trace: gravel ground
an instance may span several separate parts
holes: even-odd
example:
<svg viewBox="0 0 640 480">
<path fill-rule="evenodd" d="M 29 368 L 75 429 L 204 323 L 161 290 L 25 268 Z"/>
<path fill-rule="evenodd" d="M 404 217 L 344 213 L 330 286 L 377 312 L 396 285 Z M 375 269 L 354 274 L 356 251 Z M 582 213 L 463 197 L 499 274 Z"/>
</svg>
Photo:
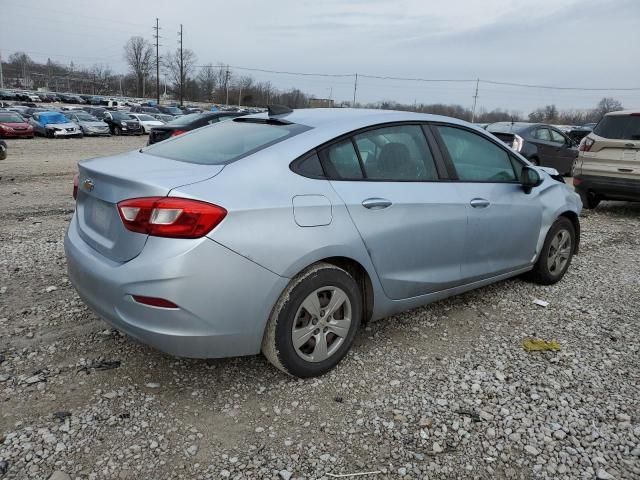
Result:
<svg viewBox="0 0 640 480">
<path fill-rule="evenodd" d="M 583 245 L 563 282 L 549 288 L 513 279 L 369 325 L 361 330 L 352 352 L 335 371 L 319 379 L 297 380 L 282 375 L 260 356 L 210 361 L 175 359 L 136 342 L 107 327 L 81 303 L 66 277 L 62 238 L 72 212 L 71 179 L 78 159 L 138 148 L 145 138 L 81 139 L 10 141 L 10 156 L 0 167 L 0 478 L 13 479 L 329 479 L 342 473 L 379 472 L 354 478 L 372 479 L 473 478 L 527 479 L 532 478 L 609 479 L 640 479 L 640 242 L 640 204 L 607 203 L 582 217 Z M 560 352 L 525 352 L 521 344 L 526 336 L 559 341 Z M 546 309 L 532 303 L 535 298 L 550 302 Z"/>
</svg>

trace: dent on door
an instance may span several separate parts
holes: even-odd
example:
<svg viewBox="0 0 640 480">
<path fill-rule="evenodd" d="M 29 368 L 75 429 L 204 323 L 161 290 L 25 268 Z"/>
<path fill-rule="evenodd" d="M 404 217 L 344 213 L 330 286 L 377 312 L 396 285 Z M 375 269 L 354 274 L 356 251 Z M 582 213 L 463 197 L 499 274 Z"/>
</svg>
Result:
<svg viewBox="0 0 640 480">
<path fill-rule="evenodd" d="M 297 195 L 292 198 L 293 208 L 293 214 L 296 224 L 301 227 L 312 227 L 329 225 L 332 220 L 332 205 L 329 199 L 323 195 Z"/>
</svg>

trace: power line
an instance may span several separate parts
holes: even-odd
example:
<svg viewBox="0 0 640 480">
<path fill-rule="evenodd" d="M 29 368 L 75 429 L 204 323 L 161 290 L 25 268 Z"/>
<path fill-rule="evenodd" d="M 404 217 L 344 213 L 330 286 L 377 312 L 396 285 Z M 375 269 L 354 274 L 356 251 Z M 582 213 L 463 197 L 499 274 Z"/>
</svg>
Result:
<svg viewBox="0 0 640 480">
<path fill-rule="evenodd" d="M 541 85 L 523 84 L 519 83 L 503 82 L 487 80 L 481 80 L 481 83 L 506 86 L 510 86 L 528 88 L 546 89 L 555 90 L 565 90 L 588 91 L 640 91 L 640 87 L 619 88 L 615 87 L 611 88 L 599 88 L 577 87 L 555 86 Z"/>
</svg>

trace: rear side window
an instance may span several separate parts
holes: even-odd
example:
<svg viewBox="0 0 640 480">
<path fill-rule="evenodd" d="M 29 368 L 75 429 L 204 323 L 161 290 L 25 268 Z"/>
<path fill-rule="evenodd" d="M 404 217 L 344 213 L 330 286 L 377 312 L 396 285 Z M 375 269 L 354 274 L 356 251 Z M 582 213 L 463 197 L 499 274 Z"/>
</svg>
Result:
<svg viewBox="0 0 640 480">
<path fill-rule="evenodd" d="M 546 128 L 540 128 L 534 131 L 534 138 L 545 141 L 551 141 L 551 136 L 548 129 Z"/>
<path fill-rule="evenodd" d="M 628 140 L 640 140 L 640 115 L 608 115 L 603 118 L 592 131 L 598 136 L 611 139 Z"/>
<path fill-rule="evenodd" d="M 170 159 L 199 164 L 220 165 L 230 163 L 246 156 L 250 155 L 309 129 L 307 126 L 296 124 L 279 125 L 253 122 L 239 122 L 234 121 L 217 123 L 210 126 L 195 130 L 187 134 L 143 148 L 142 152 Z"/>
<path fill-rule="evenodd" d="M 437 128 L 443 140 L 447 150 L 456 170 L 459 180 L 473 182 L 516 182 L 515 173 L 507 152 L 490 141 L 475 133 L 455 127 L 439 126 Z"/>
<path fill-rule="evenodd" d="M 355 136 L 354 139 L 359 151 L 367 178 L 374 180 L 399 181 L 429 181 L 437 179 L 436 167 L 425 137 L 421 127 L 417 125 L 401 125 L 371 130 Z"/>
<path fill-rule="evenodd" d="M 342 179 L 362 179 L 363 176 L 358 157 L 351 140 L 348 139 L 330 146 L 322 152 L 329 175 L 333 178 Z"/>
</svg>

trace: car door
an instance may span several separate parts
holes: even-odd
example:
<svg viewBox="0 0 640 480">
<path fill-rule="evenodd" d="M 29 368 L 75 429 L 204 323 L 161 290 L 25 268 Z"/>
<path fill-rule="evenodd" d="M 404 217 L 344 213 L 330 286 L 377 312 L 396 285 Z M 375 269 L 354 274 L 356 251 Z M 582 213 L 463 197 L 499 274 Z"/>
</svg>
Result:
<svg viewBox="0 0 640 480">
<path fill-rule="evenodd" d="M 556 129 L 548 128 L 551 135 L 551 141 L 553 145 L 553 161 L 555 164 L 555 168 L 562 174 L 569 174 L 571 170 L 574 161 L 578 153 L 577 149 L 573 147 L 573 142 L 566 136 Z"/>
<path fill-rule="evenodd" d="M 531 264 L 535 256 L 542 218 L 542 206 L 537 194 L 526 194 L 518 179 L 523 165 L 514 155 L 497 142 L 466 127 L 436 123 L 433 129 L 444 156 L 454 173 L 460 197 L 465 205 L 468 219 L 465 240 L 464 253 L 461 269 L 462 280 L 467 283 L 523 268 Z"/>
<path fill-rule="evenodd" d="M 386 295 L 392 299 L 404 299 L 446 289 L 460 284 L 460 260 L 463 253 L 467 214 L 454 185 L 439 180 L 445 175 L 444 164 L 431 149 L 422 126 L 418 124 L 397 124 L 366 130 L 332 144 L 320 151 L 320 156 L 333 187 L 345 203 L 367 249 Z"/>
</svg>

